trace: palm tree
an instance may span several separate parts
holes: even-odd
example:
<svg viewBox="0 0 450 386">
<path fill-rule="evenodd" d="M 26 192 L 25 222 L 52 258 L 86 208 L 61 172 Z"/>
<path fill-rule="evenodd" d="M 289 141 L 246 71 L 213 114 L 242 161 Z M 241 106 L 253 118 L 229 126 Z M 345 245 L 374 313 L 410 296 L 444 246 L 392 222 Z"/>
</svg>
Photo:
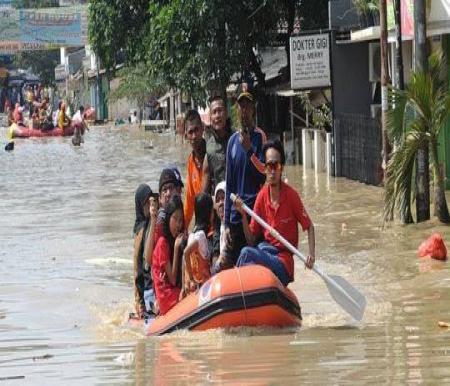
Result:
<svg viewBox="0 0 450 386">
<path fill-rule="evenodd" d="M 389 109 L 387 121 L 389 139 L 395 146 L 387 166 L 387 174 L 384 198 L 384 222 L 390 221 L 393 217 L 396 210 L 400 212 L 402 222 L 407 223 L 413 222 L 411 211 L 411 193 L 416 155 L 421 146 L 425 146 L 429 148 L 434 176 L 435 198 L 435 214 L 442 223 L 450 223 L 450 217 L 445 196 L 444 174 L 439 164 L 438 153 L 438 140 L 439 132 L 450 116 L 450 95 L 447 90 L 446 79 L 446 69 L 442 53 L 438 52 L 430 56 L 428 71 L 413 73 L 410 83 L 404 91 L 392 87 L 389 92 Z"/>
</svg>

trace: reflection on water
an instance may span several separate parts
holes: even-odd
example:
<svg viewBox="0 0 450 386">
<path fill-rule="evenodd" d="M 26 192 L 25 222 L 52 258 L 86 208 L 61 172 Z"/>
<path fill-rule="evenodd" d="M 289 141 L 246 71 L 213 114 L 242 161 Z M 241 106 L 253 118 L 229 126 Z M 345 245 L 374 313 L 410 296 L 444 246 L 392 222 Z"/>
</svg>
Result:
<svg viewBox="0 0 450 386">
<path fill-rule="evenodd" d="M 202 384 L 213 382 L 256 385 L 314 383 L 450 383 L 450 330 L 438 327 L 438 321 L 450 321 L 450 283 L 448 263 L 416 258 L 416 249 L 422 240 L 436 230 L 449 240 L 449 229 L 432 220 L 426 224 L 380 228 L 381 189 L 346 180 L 304 173 L 300 167 L 286 167 L 286 174 L 290 184 L 298 188 L 316 227 L 318 260 L 326 272 L 343 276 L 366 295 L 368 303 L 363 323 L 356 324 L 335 305 L 322 281 L 313 272 L 305 271 L 300 263 L 296 266 L 296 281 L 291 286 L 301 301 L 305 325 L 299 330 L 242 329 L 201 333 L 180 332 L 166 337 L 148 338 L 123 324 L 132 306 L 132 234 L 134 191 L 140 182 L 148 182 L 156 190 L 161 169 L 169 164 L 176 165 L 184 172 L 188 149 L 169 134 L 142 133 L 138 129 L 95 127 L 87 134 L 86 143 L 80 148 L 71 147 L 69 139 L 55 138 L 17 141 L 13 153 L 0 152 L 0 238 L 0 380 L 10 377 L 11 384 L 131 383 L 164 385 L 181 383 Z M 306 239 L 302 234 L 301 249 L 306 250 Z"/>
</svg>

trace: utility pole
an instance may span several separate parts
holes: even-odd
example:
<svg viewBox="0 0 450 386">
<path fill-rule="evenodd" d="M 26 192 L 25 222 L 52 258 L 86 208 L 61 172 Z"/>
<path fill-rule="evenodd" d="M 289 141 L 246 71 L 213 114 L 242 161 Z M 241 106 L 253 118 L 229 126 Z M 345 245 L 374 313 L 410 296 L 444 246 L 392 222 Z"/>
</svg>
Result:
<svg viewBox="0 0 450 386">
<path fill-rule="evenodd" d="M 387 0 L 380 0 L 380 45 L 381 67 L 381 89 L 382 109 L 381 120 L 382 142 L 382 159 L 383 173 L 384 181 L 386 178 L 386 171 L 390 148 L 387 133 L 387 123 L 388 101 L 388 85 L 389 81 L 388 62 L 387 32 Z"/>
<path fill-rule="evenodd" d="M 403 64 L 402 45 L 402 41 L 401 18 L 401 0 L 394 0 L 395 25 L 396 39 L 396 75 L 397 85 L 396 85 L 399 89 L 404 90 L 404 73 Z"/>
<path fill-rule="evenodd" d="M 429 145 L 426 141 L 418 150 L 416 161 L 416 200 L 417 222 L 425 221 L 430 219 L 430 191 L 429 160 Z M 425 0 L 415 0 L 414 5 L 414 70 L 417 72 L 427 72 L 427 62 L 428 58 L 426 34 L 426 7 Z"/>
<path fill-rule="evenodd" d="M 402 35 L 401 12 L 401 0 L 394 0 L 393 4 L 394 8 L 395 22 L 396 44 L 396 87 L 401 90 L 405 89 L 404 80 L 403 55 L 402 52 Z M 402 223 L 409 224 L 414 222 L 411 212 L 411 189 L 410 191 L 405 192 L 405 196 L 402 205 L 400 209 L 400 215 Z"/>
</svg>

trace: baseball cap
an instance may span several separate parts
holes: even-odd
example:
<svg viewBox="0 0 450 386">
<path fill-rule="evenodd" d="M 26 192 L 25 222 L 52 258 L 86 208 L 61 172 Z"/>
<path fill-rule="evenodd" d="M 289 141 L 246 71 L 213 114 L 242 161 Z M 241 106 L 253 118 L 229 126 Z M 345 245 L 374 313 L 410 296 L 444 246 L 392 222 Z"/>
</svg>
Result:
<svg viewBox="0 0 450 386">
<path fill-rule="evenodd" d="M 241 100 L 245 99 L 249 99 L 248 100 L 253 103 L 254 102 L 254 98 L 252 94 L 246 91 L 241 93 L 240 93 L 237 99 L 238 104 Z"/>
<path fill-rule="evenodd" d="M 166 168 L 162 170 L 159 181 L 159 192 L 161 192 L 163 186 L 168 183 L 172 183 L 180 187 L 183 187 L 184 185 L 182 181 L 180 173 L 177 168 Z"/>
<path fill-rule="evenodd" d="M 218 184 L 217 185 L 215 189 L 214 198 L 215 199 L 219 191 L 223 191 L 225 194 L 226 188 L 226 182 L 224 181 L 222 181 Z"/>
</svg>

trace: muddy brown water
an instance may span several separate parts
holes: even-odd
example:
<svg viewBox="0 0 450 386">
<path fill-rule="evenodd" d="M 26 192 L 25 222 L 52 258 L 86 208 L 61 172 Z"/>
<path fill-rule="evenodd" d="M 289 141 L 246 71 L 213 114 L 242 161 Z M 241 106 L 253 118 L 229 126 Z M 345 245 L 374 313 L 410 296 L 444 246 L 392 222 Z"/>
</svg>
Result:
<svg viewBox="0 0 450 386">
<path fill-rule="evenodd" d="M 157 384 L 246 384 L 250 385 L 299 384 L 363 384 L 372 383 L 405 384 L 450 384 L 450 330 L 439 328 L 438 321 L 450 321 L 450 290 L 449 263 L 416 258 L 416 250 L 421 241 L 436 230 L 450 240 L 449 228 L 432 221 L 425 224 L 380 228 L 382 189 L 339 178 L 317 177 L 299 167 L 286 167 L 286 177 L 299 190 L 316 227 L 318 261 L 326 272 L 343 276 L 367 296 L 368 306 L 362 323 L 355 323 L 335 305 L 322 281 L 299 263 L 296 267 L 296 282 L 290 285 L 300 299 L 304 318 L 303 328 L 291 330 L 250 329 L 218 330 L 203 333 L 181 332 L 158 338 L 145 338 L 140 331 L 131 330 L 123 323 L 132 307 L 132 244 L 131 231 L 134 219 L 134 192 L 139 183 L 147 182 L 156 190 L 159 173 L 164 166 L 177 165 L 184 174 L 187 146 L 175 141 L 174 135 L 147 133 L 124 127 L 92 127 L 82 148 L 74 148 L 67 138 L 17 140 L 13 153 L 0 152 L 0 384 Z M 301 250 L 307 251 L 306 238 L 301 235 Z M 0 138 L 5 143 L 5 129 Z"/>
</svg>

